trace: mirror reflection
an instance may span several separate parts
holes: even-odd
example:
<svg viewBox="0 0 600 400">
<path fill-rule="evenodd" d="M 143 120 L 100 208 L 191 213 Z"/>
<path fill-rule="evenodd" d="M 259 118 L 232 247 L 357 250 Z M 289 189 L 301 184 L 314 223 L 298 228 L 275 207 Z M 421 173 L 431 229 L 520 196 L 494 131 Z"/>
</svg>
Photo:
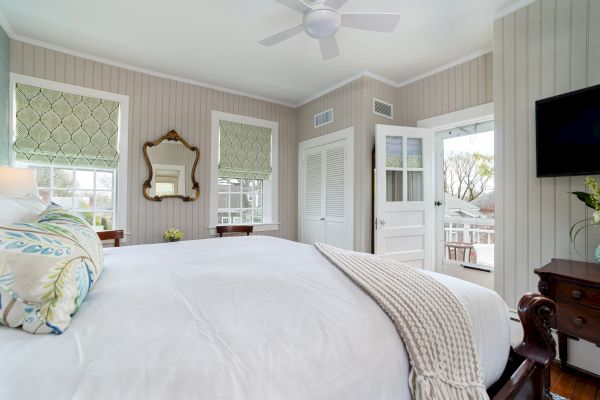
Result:
<svg viewBox="0 0 600 400">
<path fill-rule="evenodd" d="M 195 200 L 199 194 L 198 185 L 195 179 L 195 168 L 199 152 L 197 148 L 190 146 L 174 132 L 170 132 L 155 143 L 147 143 L 144 147 L 145 155 L 149 165 L 150 177 L 144 184 L 144 194 L 148 199 L 160 201 L 164 198 L 173 197 L 179 197 L 186 201 Z"/>
</svg>

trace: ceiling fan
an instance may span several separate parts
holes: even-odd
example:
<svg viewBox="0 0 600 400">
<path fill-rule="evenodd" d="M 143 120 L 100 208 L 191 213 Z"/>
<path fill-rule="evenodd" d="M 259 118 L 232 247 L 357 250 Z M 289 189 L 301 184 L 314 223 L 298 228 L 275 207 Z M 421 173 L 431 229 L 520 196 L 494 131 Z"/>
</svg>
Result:
<svg viewBox="0 0 600 400">
<path fill-rule="evenodd" d="M 319 40 L 322 57 L 326 60 L 339 56 L 339 49 L 334 34 L 342 27 L 347 27 L 382 32 L 393 32 L 399 22 L 400 14 L 394 13 L 346 13 L 342 14 L 338 11 L 348 0 L 315 0 L 310 4 L 302 0 L 275 0 L 280 3 L 303 14 L 303 20 L 301 24 L 270 36 L 258 42 L 266 46 L 272 46 L 296 35 L 304 31 L 309 36 Z"/>
</svg>

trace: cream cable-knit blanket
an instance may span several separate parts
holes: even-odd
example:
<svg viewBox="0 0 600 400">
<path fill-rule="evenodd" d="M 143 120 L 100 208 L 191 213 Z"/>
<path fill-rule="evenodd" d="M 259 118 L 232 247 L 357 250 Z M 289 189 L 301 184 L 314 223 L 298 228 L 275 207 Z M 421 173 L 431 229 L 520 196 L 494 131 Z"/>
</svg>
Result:
<svg viewBox="0 0 600 400">
<path fill-rule="evenodd" d="M 412 366 L 409 379 L 412 395 L 415 400 L 448 399 L 480 400 L 489 399 L 485 386 L 475 347 L 470 318 L 462 305 L 450 290 L 431 277 L 417 271 L 413 268 L 391 259 L 368 254 L 352 252 L 317 242 L 316 248 L 368 295 L 373 298 L 393 322 L 406 347 Z"/>
</svg>

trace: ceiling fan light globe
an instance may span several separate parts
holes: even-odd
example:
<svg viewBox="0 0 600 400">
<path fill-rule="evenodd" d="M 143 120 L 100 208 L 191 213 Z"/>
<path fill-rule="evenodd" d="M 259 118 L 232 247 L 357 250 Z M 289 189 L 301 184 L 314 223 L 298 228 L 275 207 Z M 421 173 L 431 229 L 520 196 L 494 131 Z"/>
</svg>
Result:
<svg viewBox="0 0 600 400">
<path fill-rule="evenodd" d="M 331 37 L 338 31 L 341 25 L 341 17 L 334 9 L 318 9 L 305 13 L 303 22 L 306 33 L 313 38 L 320 39 Z"/>
</svg>

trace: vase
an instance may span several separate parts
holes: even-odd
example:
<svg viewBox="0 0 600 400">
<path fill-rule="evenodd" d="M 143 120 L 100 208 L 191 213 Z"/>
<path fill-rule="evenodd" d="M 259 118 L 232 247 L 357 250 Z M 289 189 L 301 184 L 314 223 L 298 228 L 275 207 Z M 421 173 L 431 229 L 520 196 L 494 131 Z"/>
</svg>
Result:
<svg viewBox="0 0 600 400">
<path fill-rule="evenodd" d="M 600 244 L 596 249 L 595 254 L 595 258 L 597 263 L 600 263 Z"/>
</svg>

